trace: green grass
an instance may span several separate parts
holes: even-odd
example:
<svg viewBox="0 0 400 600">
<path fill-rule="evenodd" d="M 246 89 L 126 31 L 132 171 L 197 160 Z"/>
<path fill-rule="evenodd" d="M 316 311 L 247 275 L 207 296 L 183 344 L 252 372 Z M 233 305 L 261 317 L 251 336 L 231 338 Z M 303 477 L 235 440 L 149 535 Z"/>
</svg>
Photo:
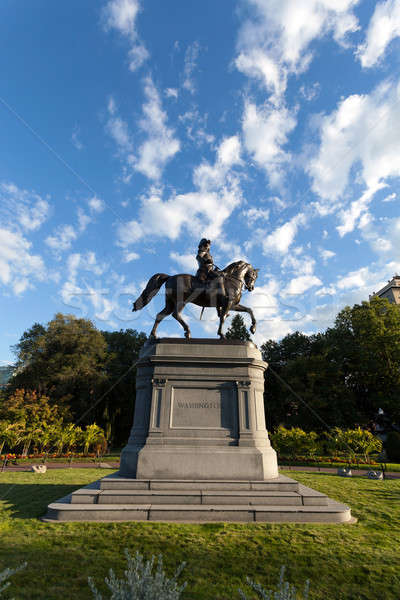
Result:
<svg viewBox="0 0 400 600">
<path fill-rule="evenodd" d="M 335 469 L 341 467 L 348 466 L 349 463 L 345 461 L 339 462 L 318 461 L 314 462 L 309 462 L 280 460 L 279 463 L 283 468 L 293 466 L 311 467 L 322 468 L 330 468 Z M 363 470 L 367 471 L 371 470 L 380 471 L 381 469 L 381 463 L 369 464 L 362 464 L 352 463 L 350 467 L 354 470 Z M 385 463 L 387 472 L 400 472 L 400 463 Z"/>
<path fill-rule="evenodd" d="M 184 595 L 185 600 L 207 600 L 238 599 L 237 588 L 244 585 L 246 575 L 268 587 L 276 584 L 281 565 L 287 565 L 287 578 L 300 588 L 310 578 L 312 599 L 381 600 L 398 600 L 400 593 L 399 553 L 400 543 L 400 480 L 376 481 L 358 478 L 345 479 L 329 474 L 285 472 L 301 482 L 350 505 L 359 522 L 355 525 L 225 524 L 101 523 L 72 523 L 46 524 L 36 519 L 45 512 L 48 503 L 99 477 L 98 469 L 66 469 L 48 471 L 45 475 L 23 472 L 0 473 L 0 573 L 5 566 L 14 567 L 25 561 L 29 562 L 27 568 L 13 577 L 10 592 L 15 599 L 75 599 L 92 598 L 87 583 L 88 574 L 93 576 L 99 587 L 111 566 L 121 575 L 125 565 L 123 550 L 126 546 L 133 554 L 137 549 L 147 557 L 162 552 L 167 573 L 171 574 L 181 561 L 188 562 L 181 579 L 189 583 Z"/>
</svg>

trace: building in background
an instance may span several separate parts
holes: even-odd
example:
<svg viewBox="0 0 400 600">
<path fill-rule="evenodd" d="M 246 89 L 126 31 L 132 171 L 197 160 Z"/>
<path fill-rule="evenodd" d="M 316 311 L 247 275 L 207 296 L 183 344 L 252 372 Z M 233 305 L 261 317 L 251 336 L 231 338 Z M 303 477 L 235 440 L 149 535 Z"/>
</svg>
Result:
<svg viewBox="0 0 400 600">
<path fill-rule="evenodd" d="M 400 304 L 400 276 L 396 274 L 382 289 L 377 292 L 373 292 L 373 294 L 368 298 L 370 299 L 375 296 L 382 298 L 387 298 L 391 303 Z"/>
</svg>

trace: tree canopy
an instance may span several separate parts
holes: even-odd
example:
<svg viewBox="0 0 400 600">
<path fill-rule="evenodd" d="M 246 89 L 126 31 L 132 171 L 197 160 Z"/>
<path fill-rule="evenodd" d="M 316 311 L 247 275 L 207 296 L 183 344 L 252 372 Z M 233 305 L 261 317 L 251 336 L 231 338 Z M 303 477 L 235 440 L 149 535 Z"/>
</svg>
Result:
<svg viewBox="0 0 400 600">
<path fill-rule="evenodd" d="M 320 430 L 332 426 L 346 427 L 372 424 L 380 407 L 394 421 L 400 421 L 399 395 L 400 391 L 400 307 L 384 299 L 374 298 L 370 301 L 344 308 L 337 316 L 334 326 L 323 333 L 308 336 L 299 332 L 287 335 L 279 342 L 268 340 L 261 347 L 264 359 L 271 365 L 266 381 L 267 414 L 270 425 L 284 424 Z M 273 371 L 303 399 L 305 404 L 274 376 Z"/>
<path fill-rule="evenodd" d="M 236 339 L 244 341 L 250 341 L 250 335 L 246 326 L 243 318 L 240 314 L 236 314 L 232 320 L 231 324 L 226 333 L 226 339 Z"/>
</svg>

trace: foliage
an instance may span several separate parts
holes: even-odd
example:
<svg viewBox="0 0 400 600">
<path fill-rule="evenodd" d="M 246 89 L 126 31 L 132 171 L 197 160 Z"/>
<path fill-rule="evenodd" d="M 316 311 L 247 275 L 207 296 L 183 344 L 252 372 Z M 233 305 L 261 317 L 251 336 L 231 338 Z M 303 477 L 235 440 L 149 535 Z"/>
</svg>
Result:
<svg viewBox="0 0 400 600">
<path fill-rule="evenodd" d="M 44 453 L 55 451 L 59 454 L 81 447 L 86 455 L 93 448 L 97 454 L 104 454 L 107 445 L 104 430 L 96 424 L 87 425 L 85 429 L 68 422 L 71 417 L 67 408 L 52 404 L 47 396 L 41 395 L 34 391 L 26 391 L 22 389 L 18 389 L 4 400 L 0 409 L 0 455 L 5 447 L 10 451 L 16 451 L 21 447 L 22 456 L 27 456 L 32 445 L 35 452 Z"/>
<path fill-rule="evenodd" d="M 96 448 L 96 454 L 104 454 L 107 446 L 104 431 L 99 426 L 95 424 L 88 425 L 83 433 L 84 449 L 84 454 L 88 454 L 90 448 Z"/>
<path fill-rule="evenodd" d="M 37 390 L 38 396 L 45 395 L 50 398 L 50 402 L 62 406 L 68 406 L 75 423 L 91 424 L 94 420 L 105 430 L 106 438 L 116 445 L 121 446 L 126 442 L 132 424 L 135 400 L 135 383 L 136 371 L 132 366 L 138 357 L 139 351 L 146 339 L 146 335 L 131 329 L 109 332 L 99 332 L 90 320 L 77 318 L 59 313 L 45 326 L 37 323 L 24 333 L 13 349 L 17 358 L 17 369 L 7 388 L 7 397 L 19 388 L 30 390 Z"/>
<path fill-rule="evenodd" d="M 385 445 L 386 450 L 389 460 L 392 460 L 400 462 L 400 432 L 392 431 L 388 433 Z"/>
<path fill-rule="evenodd" d="M 15 568 L 16 569 L 7 568 L 1 572 L 0 573 L 0 597 L 6 589 L 10 586 L 11 582 L 7 580 L 12 576 L 26 567 L 26 563 L 22 563 L 19 567 Z"/>
<path fill-rule="evenodd" d="M 226 332 L 226 339 L 236 339 L 244 341 L 250 341 L 250 335 L 246 326 L 243 318 L 240 314 L 236 314 L 233 318 L 230 326 Z"/>
<path fill-rule="evenodd" d="M 370 431 L 361 429 L 361 428 L 343 430 L 336 427 L 327 434 L 328 441 L 326 447 L 334 453 L 342 453 L 350 455 L 356 455 L 361 454 L 365 460 L 368 460 L 370 454 L 382 452 L 382 443 L 380 439 L 372 434 Z"/>
<path fill-rule="evenodd" d="M 0 408 L 0 418 L 9 423 L 8 427 L 0 426 L 0 444 L 6 441 L 10 449 L 23 443 L 23 454 L 28 454 L 31 443 L 42 449 L 46 449 L 57 439 L 63 420 L 70 418 L 68 410 L 64 407 L 60 407 L 56 404 L 51 405 L 48 397 L 29 390 L 17 389 L 3 402 Z"/>
<path fill-rule="evenodd" d="M 309 581 L 307 581 L 302 598 L 297 594 L 296 587 L 285 580 L 284 576 L 286 567 L 282 566 L 278 585 L 276 591 L 266 590 L 261 585 L 254 582 L 249 578 L 247 578 L 247 583 L 258 595 L 263 600 L 303 600 L 308 600 L 309 596 Z M 247 600 L 247 597 L 243 591 L 239 588 L 239 593 L 241 600 Z"/>
<path fill-rule="evenodd" d="M 125 549 L 125 554 L 127 561 L 127 569 L 124 573 L 126 579 L 118 579 L 111 568 L 109 576 L 105 581 L 111 593 L 110 599 L 115 600 L 178 600 L 187 584 L 178 587 L 177 580 L 185 565 L 183 562 L 170 580 L 163 571 L 162 555 L 159 556 L 157 567 L 153 574 L 154 559 L 154 555 L 150 560 L 145 562 L 143 556 L 137 551 L 135 557 L 132 557 L 127 549 Z M 102 600 L 103 596 L 99 593 L 94 584 L 93 580 L 89 577 L 89 584 L 96 600 Z"/>
<path fill-rule="evenodd" d="M 400 422 L 400 404 L 398 400 L 400 393 L 400 308 L 385 299 L 373 298 L 371 301 L 345 308 L 338 314 L 333 327 L 320 334 L 308 336 L 298 332 L 286 336 L 279 342 L 269 340 L 261 346 L 263 357 L 271 366 L 267 371 L 265 394 L 267 409 L 267 421 L 270 428 L 282 423 L 286 426 L 300 426 L 307 430 L 323 431 L 333 426 L 344 428 L 370 427 L 381 407 L 390 420 Z"/>
<path fill-rule="evenodd" d="M 105 367 L 106 377 L 103 387 L 104 398 L 96 413 L 93 417 L 102 425 L 106 432 L 107 438 L 116 447 L 120 447 L 125 444 L 128 439 L 133 420 L 136 391 L 136 369 L 132 367 L 139 355 L 140 350 L 148 337 L 142 332 L 140 333 L 135 330 L 129 329 L 111 332 L 101 332 L 107 344 L 107 359 Z"/>
<path fill-rule="evenodd" d="M 38 391 L 39 395 L 46 394 L 57 404 L 68 402 L 74 417 L 79 418 L 91 406 L 95 404 L 99 390 L 105 379 L 106 343 L 102 335 L 89 320 L 59 313 L 45 326 L 36 323 L 31 329 L 24 333 L 20 341 L 14 348 L 17 358 L 17 370 L 15 375 L 10 381 L 9 386 L 12 391 L 21 388 Z"/>
<path fill-rule="evenodd" d="M 283 426 L 279 426 L 274 433 L 270 433 L 271 443 L 279 455 L 288 455 L 293 456 L 301 454 L 309 456 L 315 455 L 320 448 L 317 439 L 318 438 L 317 433 L 313 432 L 306 433 L 306 432 L 299 428 L 295 428 L 287 429 Z"/>
</svg>

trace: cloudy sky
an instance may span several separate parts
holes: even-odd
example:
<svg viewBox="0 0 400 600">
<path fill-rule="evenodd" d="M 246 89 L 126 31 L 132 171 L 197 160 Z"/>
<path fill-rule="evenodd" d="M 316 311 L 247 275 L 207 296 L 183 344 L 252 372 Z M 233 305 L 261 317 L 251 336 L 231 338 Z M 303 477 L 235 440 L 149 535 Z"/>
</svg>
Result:
<svg viewBox="0 0 400 600">
<path fill-rule="evenodd" d="M 167 0 L 112 0 L 101 2 L 2 1 L 0 28 L 0 130 L 0 286 L 1 290 L 0 365 L 13 359 L 9 348 L 33 322 L 48 322 L 57 311 L 90 318 L 102 329 L 134 328 L 148 333 L 155 315 L 163 304 L 162 292 L 143 312 L 132 314 L 130 305 L 153 273 L 195 272 L 197 244 L 202 236 L 211 237 L 214 260 L 219 267 L 243 258 L 261 270 L 255 292 L 244 294 L 243 302 L 254 308 L 258 320 L 257 343 L 297 330 L 308 333 L 328 327 L 341 307 L 365 299 L 400 270 L 399 178 L 400 174 L 400 0 Z M 185 314 L 195 336 L 215 336 L 215 312 L 208 308 L 200 323 L 198 308 L 187 306 Z M 160 325 L 160 335 L 181 335 L 180 326 L 171 318 Z"/>
</svg>

